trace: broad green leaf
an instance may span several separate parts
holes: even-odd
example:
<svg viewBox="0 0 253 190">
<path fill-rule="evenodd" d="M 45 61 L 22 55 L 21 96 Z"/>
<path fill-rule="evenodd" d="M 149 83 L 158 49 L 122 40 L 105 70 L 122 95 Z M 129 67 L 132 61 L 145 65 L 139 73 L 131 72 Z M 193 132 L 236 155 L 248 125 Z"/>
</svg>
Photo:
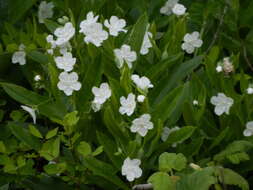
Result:
<svg viewBox="0 0 253 190">
<path fill-rule="evenodd" d="M 89 156 L 84 158 L 84 163 L 87 168 L 92 171 L 94 175 L 100 176 L 104 178 L 114 184 L 118 186 L 118 188 L 125 190 L 129 190 L 129 189 L 125 184 L 116 174 L 117 170 L 115 169 L 110 165 L 106 163 L 92 157 Z"/>
<path fill-rule="evenodd" d="M 218 168 L 218 173 L 220 182 L 223 183 L 227 184 L 228 185 L 234 185 L 239 187 L 243 190 L 249 190 L 249 185 L 247 181 L 240 175 L 234 171 L 228 168 Z"/>
<path fill-rule="evenodd" d="M 53 33 L 54 33 L 54 32 L 56 29 L 57 28 L 61 26 L 61 25 L 51 20 L 47 19 L 44 20 L 45 25 L 50 32 Z"/>
<path fill-rule="evenodd" d="M 226 128 L 213 140 L 211 145 L 209 149 L 210 150 L 219 145 L 220 145 L 220 144 L 222 141 L 227 135 L 230 130 L 230 128 L 228 127 Z"/>
<path fill-rule="evenodd" d="M 79 120 L 79 117 L 77 116 L 78 112 L 77 111 L 73 111 L 73 112 L 66 114 L 63 121 L 64 128 L 67 134 L 69 134 L 73 133 L 73 132 L 75 128 L 75 126 Z"/>
<path fill-rule="evenodd" d="M 159 170 L 165 172 L 169 172 L 173 170 L 179 171 L 183 170 L 186 166 L 187 161 L 184 155 L 180 153 L 178 154 L 174 153 L 170 153 L 164 152 L 166 153 L 161 154 L 159 158 Z"/>
<path fill-rule="evenodd" d="M 39 51 L 34 50 L 32 51 L 27 54 L 28 56 L 29 57 L 33 60 L 43 65 L 45 65 L 49 63 L 49 59 L 47 55 L 44 53 L 39 52 Z"/>
<path fill-rule="evenodd" d="M 155 173 L 151 176 L 149 177 L 148 182 L 152 184 L 153 185 L 153 189 L 156 190 L 174 190 L 173 186 L 174 188 L 173 182 L 168 174 L 164 172 L 157 172 Z"/>
<path fill-rule="evenodd" d="M 92 151 L 90 146 L 87 142 L 84 141 L 80 142 L 80 143 L 77 148 L 78 153 L 79 153 L 84 157 L 85 157 L 91 154 L 92 152 Z"/>
<path fill-rule="evenodd" d="M 176 187 L 178 187 L 175 189 L 182 190 L 188 190 L 192 189 L 197 190 L 209 190 L 210 186 L 216 183 L 217 183 L 216 177 L 213 176 L 214 172 L 214 169 L 212 168 L 204 168 L 204 169 L 193 172 L 195 173 L 189 174 L 185 174 L 178 182 Z"/>
<path fill-rule="evenodd" d="M 6 147 L 3 141 L 0 141 L 0 153 L 5 153 L 6 151 Z"/>
<path fill-rule="evenodd" d="M 43 138 L 43 137 L 38 129 L 33 125 L 29 125 L 28 128 L 29 126 L 29 130 L 32 135 L 39 138 Z"/>
<path fill-rule="evenodd" d="M 46 135 L 46 139 L 49 139 L 55 136 L 56 134 L 57 136 L 58 128 L 58 127 L 49 131 L 48 132 Z"/>
<path fill-rule="evenodd" d="M 9 121 L 8 126 L 11 130 L 13 134 L 14 135 L 22 142 L 26 144 L 28 146 L 36 150 L 37 151 L 39 150 L 41 145 L 39 140 L 35 137 L 29 134 L 28 130 L 24 127 L 24 124 L 14 122 L 10 122 Z"/>
<path fill-rule="evenodd" d="M 58 163 L 54 164 L 49 164 L 44 166 L 44 171 L 45 169 L 46 173 L 50 175 L 55 174 L 59 174 L 63 172 L 65 171 L 63 170 L 65 170 L 67 166 L 66 167 L 66 163 Z"/>
<path fill-rule="evenodd" d="M 96 149 L 94 150 L 96 151 L 92 152 L 92 156 L 96 156 L 102 153 L 104 148 L 102 147 L 104 146 L 100 146 Z"/>
<path fill-rule="evenodd" d="M 40 155 L 44 157 L 46 159 L 50 161 L 55 159 L 59 156 L 60 150 L 60 139 L 59 137 L 57 138 L 48 140 L 48 141 L 43 144 L 41 150 L 39 151 Z"/>
</svg>

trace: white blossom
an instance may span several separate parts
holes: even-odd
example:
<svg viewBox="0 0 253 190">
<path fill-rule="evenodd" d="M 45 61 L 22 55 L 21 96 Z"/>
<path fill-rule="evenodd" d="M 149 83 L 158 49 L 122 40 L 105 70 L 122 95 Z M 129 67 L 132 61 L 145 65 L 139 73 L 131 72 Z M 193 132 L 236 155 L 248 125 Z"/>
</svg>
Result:
<svg viewBox="0 0 253 190">
<path fill-rule="evenodd" d="M 253 134 L 253 121 L 249 121 L 248 123 L 247 121 L 246 128 L 243 132 L 243 135 L 247 137 L 252 136 Z"/>
<path fill-rule="evenodd" d="M 53 34 L 52 36 L 51 34 L 47 36 L 46 39 L 47 42 L 50 43 L 52 49 L 55 49 L 57 45 L 56 46 L 56 41 L 54 39 Z"/>
<path fill-rule="evenodd" d="M 144 137 L 147 134 L 148 130 L 154 129 L 153 128 L 153 124 L 150 120 L 151 118 L 150 114 L 143 114 L 143 115 L 138 118 L 137 118 L 133 120 L 131 128 L 130 127 L 131 132 L 135 133 L 137 132 L 140 136 Z"/>
<path fill-rule="evenodd" d="M 33 120 L 33 123 L 36 124 L 36 117 L 35 110 L 27 106 L 23 105 L 21 105 L 21 108 L 26 111 L 30 114 Z"/>
<path fill-rule="evenodd" d="M 247 91 L 247 94 L 250 94 L 248 95 L 253 94 L 253 87 L 249 86 L 251 87 L 248 87 L 246 91 Z"/>
<path fill-rule="evenodd" d="M 58 56 L 54 58 L 54 59 L 56 63 L 57 68 L 62 69 L 67 72 L 71 71 L 73 70 L 73 66 L 74 66 L 76 62 L 76 58 L 74 58 L 72 57 L 72 53 L 68 52 L 66 53 L 62 56 Z"/>
<path fill-rule="evenodd" d="M 72 24 L 71 22 L 67 22 L 64 26 L 57 28 L 54 32 L 54 34 L 57 38 L 55 42 L 57 46 L 58 46 L 62 45 L 66 43 L 73 37 L 75 33 L 75 29 Z"/>
<path fill-rule="evenodd" d="M 131 49 L 129 45 L 123 44 L 125 45 L 122 45 L 120 49 L 114 49 L 114 55 L 115 55 L 118 68 L 122 68 L 125 60 L 125 62 L 126 62 L 129 68 L 132 68 L 132 62 L 136 61 L 137 57 L 136 53 L 135 51 L 131 51 Z"/>
<path fill-rule="evenodd" d="M 152 46 L 152 42 L 151 44 L 150 38 L 152 38 L 152 36 L 153 36 L 151 32 L 147 31 L 145 32 L 147 33 L 145 33 L 143 41 L 140 52 L 141 55 L 145 55 L 148 54 L 149 50 L 149 48 L 153 47 Z"/>
<path fill-rule="evenodd" d="M 144 102 L 144 101 L 146 97 L 143 95 L 138 95 L 137 97 L 137 101 L 141 103 Z"/>
<path fill-rule="evenodd" d="M 51 2 L 47 3 L 46 1 L 42 1 L 39 6 L 38 16 L 39 20 L 39 23 L 44 23 L 45 18 L 46 19 L 54 17 L 53 16 L 53 10 L 54 6 L 53 2 Z"/>
<path fill-rule="evenodd" d="M 167 1 L 164 5 L 162 8 L 161 6 L 160 13 L 166 15 L 171 15 L 172 14 L 172 10 L 174 6 L 178 3 L 179 0 L 167 0 Z"/>
<path fill-rule="evenodd" d="M 166 127 L 164 127 L 163 130 L 161 137 L 162 141 L 165 141 L 163 142 L 167 141 L 168 138 L 171 133 L 176 131 L 180 129 L 178 126 L 176 126 L 172 128 Z"/>
<path fill-rule="evenodd" d="M 68 96 L 72 95 L 73 91 L 77 91 L 81 89 L 81 84 L 82 83 L 78 82 L 78 76 L 76 72 L 66 73 L 68 72 L 62 72 L 61 74 L 60 72 L 59 79 L 60 80 L 57 85 L 58 89 L 64 91 L 64 93 Z"/>
<path fill-rule="evenodd" d="M 36 75 L 34 78 L 35 81 L 37 82 L 41 80 L 41 76 L 40 75 Z"/>
<path fill-rule="evenodd" d="M 72 51 L 72 47 L 70 43 L 71 42 L 67 42 L 59 46 L 59 50 L 62 55 L 66 54 L 67 52 L 71 52 Z"/>
<path fill-rule="evenodd" d="M 138 159 L 132 159 L 132 161 L 129 157 L 125 159 L 122 167 L 121 172 L 123 176 L 126 176 L 127 180 L 131 182 L 135 180 L 134 179 L 141 177 L 142 173 L 142 171 L 140 167 L 139 167 L 141 163 L 142 162 Z"/>
<path fill-rule="evenodd" d="M 125 114 L 129 116 L 133 114 L 134 111 L 136 106 L 135 95 L 132 93 L 128 94 L 128 97 L 126 98 L 122 96 L 120 99 L 121 107 L 120 105 L 119 111 L 122 115 Z"/>
<path fill-rule="evenodd" d="M 126 26 L 126 21 L 124 19 L 120 19 L 116 16 L 111 16 L 110 20 L 108 22 L 107 18 L 104 22 L 104 24 L 109 30 L 110 35 L 114 36 L 118 36 L 119 32 L 127 32 L 127 30 L 123 28 Z"/>
<path fill-rule="evenodd" d="M 219 116 L 223 114 L 224 113 L 229 114 L 230 107 L 233 105 L 234 101 L 232 98 L 228 97 L 223 93 L 218 93 L 218 95 L 217 96 L 213 96 L 211 99 L 211 102 L 214 106 L 215 104 L 215 111 L 214 109 L 215 114 Z"/>
<path fill-rule="evenodd" d="M 102 24 L 97 22 L 99 16 L 94 17 L 94 16 L 93 12 L 89 12 L 86 17 L 86 20 L 82 21 L 80 24 L 80 30 L 79 32 L 84 34 L 85 36 L 84 40 L 87 44 L 90 43 L 91 43 L 98 47 L 102 45 L 102 42 L 108 38 L 108 34 L 104 29 L 103 31 L 103 26 Z"/>
<path fill-rule="evenodd" d="M 102 83 L 98 89 L 98 87 L 94 87 L 92 88 L 92 92 L 94 95 L 95 96 L 93 101 L 94 103 L 102 105 L 105 101 L 111 97 L 111 90 L 108 84 L 109 83 Z"/>
<path fill-rule="evenodd" d="M 19 63 L 21 65 L 25 65 L 26 63 L 26 52 L 24 51 L 25 47 L 23 44 L 20 44 L 19 49 L 19 51 L 14 52 L 13 56 L 12 57 L 12 63 L 14 64 Z"/>
<path fill-rule="evenodd" d="M 186 51 L 188 54 L 192 54 L 194 52 L 195 48 L 198 48 L 202 46 L 203 42 L 199 37 L 200 37 L 200 36 L 199 32 L 194 31 L 196 32 L 190 33 L 192 34 L 188 33 L 184 36 L 184 42 L 181 47 L 182 47 L 182 49 Z"/>
<path fill-rule="evenodd" d="M 234 71 L 234 67 L 232 62 L 231 62 L 229 57 L 225 57 L 224 59 L 223 57 L 223 69 L 226 74 L 228 74 Z"/>
<path fill-rule="evenodd" d="M 223 71 L 223 69 L 221 65 L 219 65 L 216 67 L 216 71 L 219 73 Z"/>
<path fill-rule="evenodd" d="M 172 9 L 172 11 L 175 15 L 180 16 L 185 14 L 186 10 L 185 6 L 181 4 L 177 3 Z"/>
<path fill-rule="evenodd" d="M 193 105 L 197 106 L 198 104 L 199 106 L 199 102 L 197 100 L 193 100 Z"/>
<path fill-rule="evenodd" d="M 131 80 L 136 84 L 139 89 L 140 87 L 140 89 L 145 91 L 146 90 L 149 88 L 153 88 L 153 85 L 148 78 L 144 76 L 142 77 L 141 77 L 138 75 L 134 74 L 131 76 Z"/>
<path fill-rule="evenodd" d="M 91 109 L 92 108 L 94 112 L 96 112 L 100 110 L 102 106 L 102 104 L 97 103 L 93 101 L 91 105 Z"/>
</svg>

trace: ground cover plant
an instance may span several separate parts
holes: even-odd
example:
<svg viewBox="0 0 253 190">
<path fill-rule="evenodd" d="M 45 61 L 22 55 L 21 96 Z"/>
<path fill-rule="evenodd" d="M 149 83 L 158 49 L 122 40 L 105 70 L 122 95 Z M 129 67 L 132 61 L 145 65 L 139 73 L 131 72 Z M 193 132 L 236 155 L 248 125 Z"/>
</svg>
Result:
<svg viewBox="0 0 253 190">
<path fill-rule="evenodd" d="M 253 2 L 249 0 L 89 0 L 53 0 L 49 1 L 29 0 L 0 0 L 0 190 L 12 190 L 16 189 L 41 190 L 59 189 L 66 190 L 125 190 L 136 189 L 175 190 L 248 190 L 253 188 L 253 82 L 252 78 L 253 66 Z"/>
</svg>

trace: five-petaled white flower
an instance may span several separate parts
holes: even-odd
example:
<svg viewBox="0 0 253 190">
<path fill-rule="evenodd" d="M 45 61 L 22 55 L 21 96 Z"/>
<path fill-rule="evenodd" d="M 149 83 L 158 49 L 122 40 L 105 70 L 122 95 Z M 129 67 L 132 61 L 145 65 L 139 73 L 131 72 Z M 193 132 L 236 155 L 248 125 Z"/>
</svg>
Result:
<svg viewBox="0 0 253 190">
<path fill-rule="evenodd" d="M 76 58 L 74 58 L 72 57 L 72 53 L 68 52 L 64 54 L 62 55 L 64 56 L 59 56 L 54 58 L 55 61 L 57 66 L 59 69 L 63 69 L 64 71 L 68 72 L 73 70 L 73 66 L 74 66 L 76 62 Z"/>
<path fill-rule="evenodd" d="M 12 62 L 13 64 L 18 63 L 21 65 L 25 65 L 26 63 L 26 58 L 25 60 L 26 56 L 26 52 L 24 51 L 25 47 L 23 44 L 20 44 L 19 49 L 19 51 L 14 52 L 13 56 L 12 57 Z"/>
<path fill-rule="evenodd" d="M 94 95 L 95 96 L 93 102 L 101 105 L 102 104 L 108 99 L 111 97 L 111 90 L 108 84 L 109 83 L 102 83 L 98 89 L 98 87 L 94 87 L 92 88 L 92 92 Z"/>
<path fill-rule="evenodd" d="M 180 16 L 185 14 L 186 10 L 185 6 L 181 4 L 177 3 L 172 9 L 172 11 L 175 15 Z"/>
<path fill-rule="evenodd" d="M 145 76 L 141 77 L 139 75 L 133 74 L 131 77 L 132 81 L 136 84 L 139 89 L 140 87 L 140 89 L 145 91 L 146 90 L 149 88 L 153 88 L 153 84 L 151 84 L 150 80 L 146 77 Z"/>
<path fill-rule="evenodd" d="M 75 29 L 72 24 L 71 22 L 67 22 L 64 26 L 57 28 L 54 32 L 54 34 L 57 38 L 55 42 L 57 46 L 60 46 L 66 43 L 73 37 L 75 33 Z"/>
<path fill-rule="evenodd" d="M 172 14 L 172 10 L 174 6 L 178 3 L 179 0 L 167 0 L 167 1 L 164 5 L 160 10 L 160 13 L 165 15 L 169 15 L 168 16 Z"/>
<path fill-rule="evenodd" d="M 54 6 L 53 2 L 51 2 L 47 3 L 46 1 L 42 1 L 39 6 L 38 14 L 39 22 L 40 23 L 44 23 L 44 20 L 50 18 L 54 17 L 53 16 L 53 10 Z"/>
<path fill-rule="evenodd" d="M 145 55 L 149 52 L 149 48 L 153 47 L 152 46 L 152 42 L 151 44 L 150 37 L 151 39 L 153 35 L 152 34 L 152 33 L 147 30 L 144 36 L 144 37 L 141 48 L 140 53 L 141 55 Z"/>
<path fill-rule="evenodd" d="M 211 99 L 211 102 L 214 106 L 215 104 L 215 111 L 214 109 L 215 114 L 219 116 L 223 114 L 224 113 L 229 114 L 230 107 L 233 105 L 234 101 L 232 98 L 228 97 L 223 93 L 218 93 L 218 95 L 217 96 L 213 96 Z"/>
<path fill-rule="evenodd" d="M 125 114 L 129 116 L 133 114 L 134 111 L 136 106 L 135 95 L 132 93 L 128 94 L 128 97 L 126 98 L 122 96 L 120 99 L 121 107 L 120 106 L 119 111 L 122 115 Z"/>
<path fill-rule="evenodd" d="M 132 68 L 132 62 L 136 61 L 137 57 L 136 53 L 135 51 L 131 51 L 131 47 L 129 45 L 123 44 L 125 45 L 122 45 L 120 49 L 114 49 L 114 55 L 115 55 L 118 68 L 122 68 L 122 67 L 124 63 L 124 61 L 126 62 L 129 68 Z"/>
<path fill-rule="evenodd" d="M 243 132 L 243 135 L 247 137 L 252 136 L 253 134 L 253 121 L 249 121 L 248 123 L 247 121 L 246 128 Z"/>
<path fill-rule="evenodd" d="M 30 114 L 33 120 L 33 123 L 36 124 L 36 117 L 35 110 L 27 106 L 23 105 L 21 105 L 21 108 L 26 111 Z"/>
<path fill-rule="evenodd" d="M 108 22 L 107 18 L 104 22 L 104 24 L 109 30 L 110 35 L 114 36 L 118 36 L 119 32 L 126 32 L 128 31 L 123 28 L 126 26 L 126 21 L 124 19 L 120 19 L 116 16 L 111 16 L 110 20 Z"/>
<path fill-rule="evenodd" d="M 131 182 L 134 181 L 135 178 L 137 178 L 141 177 L 142 173 L 142 171 L 140 167 L 139 167 L 141 163 L 142 162 L 138 159 L 132 159 L 132 161 L 129 157 L 125 159 L 122 167 L 121 172 L 123 176 L 126 176 L 127 180 Z"/>
<path fill-rule="evenodd" d="M 188 54 L 192 54 L 194 52 L 195 48 L 198 48 L 202 46 L 203 42 L 199 37 L 200 37 L 200 36 L 199 32 L 194 31 L 196 32 L 190 33 L 192 34 L 188 33 L 184 36 L 184 42 L 181 47 L 182 47 L 182 49 L 186 51 Z"/>
<path fill-rule="evenodd" d="M 138 118 L 137 118 L 132 121 L 132 125 L 130 129 L 131 131 L 131 132 L 135 133 L 137 132 L 140 136 L 144 137 L 147 134 L 148 130 L 154 129 L 153 128 L 153 124 L 150 120 L 151 118 L 150 114 L 143 114 L 143 115 Z"/>
<path fill-rule="evenodd" d="M 87 44 L 90 43 L 94 44 L 95 46 L 99 47 L 103 44 L 101 43 L 108 38 L 108 34 L 104 29 L 103 31 L 103 26 L 102 24 L 97 22 L 99 16 L 94 16 L 93 12 L 89 12 L 86 17 L 86 20 L 83 20 L 80 24 L 80 28 L 79 32 L 84 34 L 85 36 L 84 40 Z"/>
<path fill-rule="evenodd" d="M 72 95 L 73 91 L 77 91 L 81 89 L 81 84 L 82 83 L 78 82 L 78 76 L 76 72 L 66 73 L 68 72 L 62 72 L 61 74 L 60 72 L 59 79 L 60 80 L 57 85 L 58 89 L 64 91 L 64 93 L 68 96 Z"/>
</svg>

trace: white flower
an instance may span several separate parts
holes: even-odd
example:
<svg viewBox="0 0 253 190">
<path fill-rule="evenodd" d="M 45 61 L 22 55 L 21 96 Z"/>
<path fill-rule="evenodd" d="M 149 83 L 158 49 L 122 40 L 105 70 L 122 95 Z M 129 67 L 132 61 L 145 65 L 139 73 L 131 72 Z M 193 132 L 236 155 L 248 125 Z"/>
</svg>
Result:
<svg viewBox="0 0 253 190">
<path fill-rule="evenodd" d="M 197 106 L 199 103 L 197 100 L 193 100 L 193 105 Z"/>
<path fill-rule="evenodd" d="M 223 69 L 221 65 L 218 65 L 216 68 L 216 70 L 218 73 L 223 71 Z"/>
<path fill-rule="evenodd" d="M 100 104 L 102 105 L 105 101 L 111 97 L 111 90 L 108 84 L 109 83 L 102 83 L 99 88 L 95 87 L 92 88 L 92 93 L 93 93 L 95 97 L 93 101 L 95 103 Z"/>
<path fill-rule="evenodd" d="M 73 37 L 75 33 L 75 29 L 72 24 L 71 22 L 68 22 L 62 27 L 57 28 L 54 32 L 54 34 L 57 38 L 56 42 L 55 40 L 56 45 L 60 46 L 61 45 L 65 44 L 67 42 Z"/>
<path fill-rule="evenodd" d="M 118 36 L 118 33 L 121 32 L 126 32 L 128 31 L 123 28 L 126 26 L 126 21 L 124 19 L 120 19 L 116 16 L 111 16 L 110 21 L 107 20 L 107 18 L 104 22 L 104 24 L 109 30 L 110 35 L 114 36 Z"/>
<path fill-rule="evenodd" d="M 57 45 L 56 46 L 56 41 L 54 39 L 53 34 L 52 36 L 51 34 L 47 36 L 46 39 L 47 42 L 50 43 L 52 49 L 55 49 Z"/>
<path fill-rule="evenodd" d="M 145 96 L 143 95 L 138 95 L 137 97 L 137 101 L 141 103 L 144 102 L 145 98 Z"/>
<path fill-rule="evenodd" d="M 120 49 L 114 49 L 114 55 L 115 55 L 118 68 L 122 68 L 122 67 L 124 63 L 124 61 L 126 62 L 129 68 L 132 68 L 132 62 L 136 61 L 137 57 L 136 53 L 135 51 L 131 51 L 131 49 L 129 45 L 123 44 L 125 45 L 122 45 Z"/>
<path fill-rule="evenodd" d="M 93 12 L 89 12 L 86 17 L 86 20 L 82 21 L 80 24 L 80 30 L 79 32 L 84 34 L 85 36 L 84 40 L 87 44 L 90 43 L 91 43 L 98 47 L 102 45 L 102 42 L 108 38 L 108 34 L 104 29 L 103 31 L 103 26 L 101 23 L 97 23 L 99 16 L 94 17 L 94 16 Z"/>
<path fill-rule="evenodd" d="M 25 65 L 26 63 L 26 55 L 25 50 L 24 52 L 25 47 L 22 43 L 19 47 L 19 51 L 14 52 L 13 56 L 12 57 L 12 62 L 13 64 L 18 63 L 21 65 Z"/>
<path fill-rule="evenodd" d="M 179 0 L 167 0 L 167 1 L 164 5 L 160 10 L 160 13 L 163 14 L 168 15 L 172 14 L 172 8 L 177 4 Z"/>
<path fill-rule="evenodd" d="M 23 105 L 21 105 L 21 108 L 26 111 L 30 114 L 33 120 L 33 123 L 36 124 L 36 117 L 35 110 L 27 106 Z"/>
<path fill-rule="evenodd" d="M 70 43 L 68 42 L 65 43 L 59 46 L 59 50 L 62 55 L 66 54 L 69 50 L 70 53 L 72 51 L 72 47 Z"/>
<path fill-rule="evenodd" d="M 186 10 L 185 6 L 181 4 L 177 3 L 172 9 L 172 11 L 175 15 L 180 16 L 185 14 Z"/>
<path fill-rule="evenodd" d="M 247 94 L 253 94 L 253 87 L 248 87 L 246 91 L 247 91 Z"/>
<path fill-rule="evenodd" d="M 36 75 L 34 78 L 35 81 L 37 82 L 41 80 L 41 76 L 40 75 Z"/>
<path fill-rule="evenodd" d="M 246 127 L 247 128 L 243 131 L 243 135 L 247 137 L 250 136 L 252 136 L 253 134 L 253 121 L 249 121 L 251 122 L 247 122 Z"/>
<path fill-rule="evenodd" d="M 176 131 L 180 129 L 178 126 L 176 126 L 172 128 L 164 127 L 163 130 L 161 137 L 162 141 L 165 141 L 163 142 L 167 141 L 168 138 L 171 133 Z"/>
<path fill-rule="evenodd" d="M 47 49 L 47 53 L 51 55 L 55 54 L 54 53 L 54 50 L 52 49 Z"/>
<path fill-rule="evenodd" d="M 142 173 L 142 171 L 140 167 L 139 167 L 141 163 L 142 162 L 138 159 L 132 159 L 132 161 L 129 157 L 125 159 L 122 167 L 121 172 L 123 176 L 126 176 L 127 180 L 131 182 L 132 180 L 133 182 L 135 178 L 137 178 L 141 177 Z"/>
<path fill-rule="evenodd" d="M 184 42 L 181 47 L 182 47 L 182 49 L 186 51 L 188 54 L 192 54 L 194 52 L 195 48 L 198 48 L 202 46 L 203 42 L 200 38 L 199 40 L 200 35 L 198 31 L 197 33 L 196 31 L 192 33 L 190 33 L 192 34 L 188 33 L 184 36 Z"/>
<path fill-rule="evenodd" d="M 125 114 L 129 116 L 133 114 L 134 111 L 136 106 L 135 95 L 132 93 L 128 94 L 128 97 L 126 98 L 122 96 L 120 99 L 121 107 L 120 106 L 119 111 L 122 115 Z"/>
<path fill-rule="evenodd" d="M 223 114 L 224 113 L 229 114 L 229 110 L 232 105 L 233 105 L 234 101 L 232 98 L 228 97 L 224 94 L 219 92 L 217 96 L 213 96 L 211 99 L 211 102 L 214 106 L 215 104 L 215 111 L 214 109 L 215 114 L 219 116 Z"/>
<path fill-rule="evenodd" d="M 149 48 L 153 47 L 152 46 L 152 44 L 149 38 L 153 38 L 151 37 L 153 36 L 151 32 L 146 31 L 146 33 L 145 33 L 143 41 L 140 52 L 141 55 L 145 55 L 149 52 Z"/>
<path fill-rule="evenodd" d="M 234 71 L 234 67 L 232 62 L 231 62 L 229 57 L 225 57 L 223 60 L 223 69 L 226 74 L 228 74 Z"/>
<path fill-rule="evenodd" d="M 64 91 L 64 93 L 68 96 L 72 95 L 72 94 L 74 90 L 76 91 L 80 90 L 81 86 L 81 84 L 82 83 L 78 82 L 78 76 L 76 72 L 66 73 L 68 72 L 62 72 L 61 74 L 60 72 L 59 79 L 60 80 L 57 85 L 58 89 Z"/>
<path fill-rule="evenodd" d="M 91 105 L 92 108 L 94 112 L 96 112 L 100 110 L 102 106 L 101 104 L 97 103 L 96 103 L 93 101 Z"/>
<path fill-rule="evenodd" d="M 76 58 L 74 58 L 72 57 L 72 53 L 68 52 L 66 53 L 62 56 L 55 57 L 54 59 L 56 63 L 56 65 L 59 69 L 63 69 L 64 71 L 68 72 L 73 70 L 73 66 L 74 66 L 76 62 Z"/>
<path fill-rule="evenodd" d="M 38 16 L 39 20 L 39 23 L 44 23 L 44 19 L 52 18 L 53 16 L 53 10 L 54 6 L 53 2 L 51 2 L 47 3 L 46 1 L 42 1 L 39 6 Z"/>
<path fill-rule="evenodd" d="M 150 114 L 144 114 L 138 118 L 133 120 L 131 128 L 130 127 L 131 132 L 136 133 L 136 132 L 143 137 L 147 134 L 148 130 L 153 129 L 153 124 L 150 120 L 151 118 Z"/>
<path fill-rule="evenodd" d="M 141 77 L 135 74 L 131 76 L 132 81 L 136 84 L 139 89 L 140 87 L 140 89 L 145 91 L 146 90 L 149 88 L 153 88 L 153 84 L 151 84 L 150 80 L 146 77 L 145 76 Z"/>
</svg>

